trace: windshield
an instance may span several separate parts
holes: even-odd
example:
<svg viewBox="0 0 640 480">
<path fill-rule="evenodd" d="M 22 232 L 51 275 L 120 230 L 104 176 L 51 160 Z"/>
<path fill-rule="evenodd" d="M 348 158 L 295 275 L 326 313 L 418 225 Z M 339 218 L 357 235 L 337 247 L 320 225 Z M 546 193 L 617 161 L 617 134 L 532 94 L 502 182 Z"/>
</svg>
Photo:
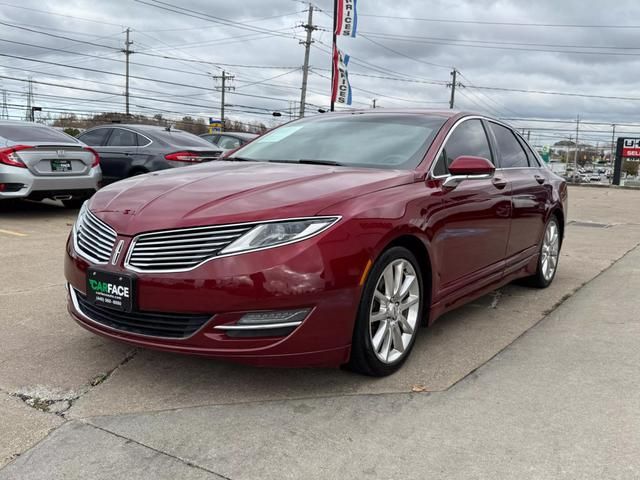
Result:
<svg viewBox="0 0 640 480">
<path fill-rule="evenodd" d="M 396 169 L 413 169 L 420 163 L 438 131 L 444 122 L 443 118 L 412 114 L 347 114 L 338 116 L 317 116 L 297 121 L 278 128 L 266 134 L 239 150 L 232 158 L 238 157 L 244 160 L 267 161 L 284 161 L 308 163 L 315 162 L 323 162 L 349 166 Z"/>
<path fill-rule="evenodd" d="M 24 125 L 0 125 L 0 136 L 14 142 L 56 142 L 77 143 L 76 139 L 64 133 L 51 128 L 35 125 L 31 123 Z"/>
</svg>

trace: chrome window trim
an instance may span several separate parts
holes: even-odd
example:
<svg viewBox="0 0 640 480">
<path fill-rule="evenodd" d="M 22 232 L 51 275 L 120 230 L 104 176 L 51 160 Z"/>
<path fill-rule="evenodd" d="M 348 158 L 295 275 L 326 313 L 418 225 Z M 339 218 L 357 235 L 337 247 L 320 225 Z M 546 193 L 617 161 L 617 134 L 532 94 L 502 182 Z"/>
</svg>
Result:
<svg viewBox="0 0 640 480">
<path fill-rule="evenodd" d="M 178 338 L 149 335 L 119 329 L 105 325 L 93 319 L 84 313 L 80 307 L 77 298 L 78 291 L 71 285 L 67 282 L 67 287 L 76 315 L 88 322 L 93 326 L 121 334 L 124 333 L 128 335 L 132 335 L 147 338 L 177 341 L 185 341 L 190 339 L 208 326 L 208 324 L 216 317 L 213 315 L 198 329 L 190 335 L 186 337 L 182 337 Z"/>
<path fill-rule="evenodd" d="M 476 119 L 495 123 L 507 128 L 511 131 L 518 135 L 513 128 L 507 124 L 499 120 L 481 115 L 472 115 L 463 117 L 456 121 L 447 134 L 438 150 L 433 162 L 428 172 L 427 177 L 431 179 L 440 179 L 450 177 L 450 173 L 443 175 L 434 175 L 433 171 L 434 171 L 438 160 L 448 140 L 458 126 L 468 120 L 472 120 Z M 526 166 L 528 167 L 497 167 L 495 171 L 511 170 L 518 169 L 535 169 L 539 167 Z M 491 147 L 491 143 L 489 138 L 486 139 Z"/>
<path fill-rule="evenodd" d="M 211 261 L 221 258 L 257 252 L 280 247 L 300 242 L 321 234 L 340 222 L 343 216 L 337 215 L 328 215 L 324 216 L 299 217 L 237 223 L 232 224 L 212 225 L 146 232 L 135 236 L 129 246 L 124 264 L 125 269 L 138 273 L 147 274 L 157 274 L 189 272 L 194 270 Z M 133 252 L 138 239 L 146 235 L 156 234 L 173 233 L 177 231 L 188 233 L 188 232 L 195 231 L 217 227 L 229 228 L 247 226 L 256 226 L 266 224 L 292 221 L 313 220 L 333 219 L 332 223 L 311 235 L 286 242 L 255 249 L 213 256 L 191 267 L 175 269 L 155 269 L 151 270 L 140 269 L 134 266 L 130 265 L 130 258 Z"/>
<path fill-rule="evenodd" d="M 76 227 L 77 223 L 77 219 L 73 226 L 72 231 L 73 247 L 76 254 L 85 260 L 93 263 L 99 265 L 107 265 L 111 259 L 111 255 L 106 261 L 101 261 L 93 257 L 87 253 L 82 250 L 79 246 L 77 242 L 77 231 Z M 100 223 L 114 234 L 115 238 L 114 243 L 114 247 L 118 235 L 116 231 L 107 224 L 98 218 L 94 215 L 87 209 L 84 215 L 91 215 L 96 221 Z M 113 245 L 112 250 L 113 252 Z"/>
</svg>

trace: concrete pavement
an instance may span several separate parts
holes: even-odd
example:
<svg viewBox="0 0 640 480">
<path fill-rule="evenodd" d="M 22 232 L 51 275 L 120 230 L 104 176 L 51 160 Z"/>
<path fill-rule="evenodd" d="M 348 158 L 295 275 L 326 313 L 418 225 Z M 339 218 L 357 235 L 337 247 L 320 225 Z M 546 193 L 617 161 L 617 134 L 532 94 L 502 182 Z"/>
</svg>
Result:
<svg viewBox="0 0 640 480">
<path fill-rule="evenodd" d="M 19 278 L 0 299 L 0 330 L 11 338 L 10 344 L 0 338 L 0 388 L 16 402 L 16 392 L 36 392 L 28 400 L 42 399 L 36 387 L 45 387 L 44 399 L 70 395 L 69 404 L 60 414 L 34 412 L 66 424 L 0 472 L 0 478 L 91 478 L 104 470 L 128 478 L 145 478 L 145 470 L 134 470 L 128 457 L 142 458 L 141 462 L 178 462 L 194 478 L 234 478 L 365 477 L 394 477 L 425 478 L 421 473 L 457 478 L 508 478 L 507 458 L 514 461 L 512 475 L 525 478 L 556 478 L 549 468 L 565 468 L 545 441 L 546 437 L 567 460 L 567 478 L 583 478 L 579 464 L 594 465 L 580 453 L 593 448 L 592 433 L 600 427 L 607 442 L 621 452 L 638 447 L 638 403 L 637 373 L 616 364 L 616 359 L 629 357 L 629 365 L 638 365 L 629 344 L 637 343 L 637 327 L 623 312 L 636 306 L 638 274 L 629 263 L 639 260 L 636 250 L 593 281 L 600 273 L 640 242 L 640 226 L 635 212 L 640 192 L 602 189 L 571 188 L 570 224 L 557 279 L 551 288 L 541 292 L 512 285 L 451 314 L 423 332 L 409 362 L 399 374 L 378 381 L 334 370 L 262 370 L 152 352 L 138 352 L 128 362 L 130 350 L 89 335 L 67 320 L 54 292 L 43 303 L 26 301 L 15 295 L 33 293 L 33 286 Z M 51 212 L 0 212 L 0 228 L 39 234 L 32 225 Z M 19 453 L 60 423 L 25 429 L 24 440 L 0 452 L 0 459 Z M 47 226 L 48 243 L 62 243 L 70 214 L 55 209 L 56 220 Z M 77 435 L 110 454 L 87 451 L 80 460 L 72 455 Z M 4 238 L 0 260 L 26 253 L 19 241 Z M 611 467 L 606 478 L 631 478 L 639 472 Z M 562 341 L 569 320 L 593 329 L 590 334 L 575 329 Z M 39 328 L 11 328 L 25 314 Z M 597 322 L 596 308 L 615 308 L 615 317 L 605 310 L 598 313 L 617 322 Z M 542 465 L 532 462 L 526 451 L 542 451 Z M 59 400 L 35 404 L 46 410 L 60 408 Z M 584 447 L 569 432 L 578 428 L 584 433 Z M 512 344 L 523 333 L 551 311 L 545 321 Z M 607 358 L 599 339 L 602 333 L 612 354 Z M 409 394 L 416 384 L 433 393 Z M 571 349 L 590 344 L 587 356 Z M 53 291 L 61 277 L 50 272 Z M 122 470 L 103 469 L 121 460 Z M 46 463 L 56 475 L 42 477 Z M 0 441 L 12 431 L 0 426 Z M 619 415 L 608 419 L 604 414 L 615 408 Z M 619 280 L 619 270 L 628 277 L 633 284 Z M 574 311 L 589 317 L 589 321 L 575 318 Z M 627 393 L 622 400 L 616 400 L 618 389 Z M 539 343 L 526 344 L 541 332 Z M 40 262 L 38 249 L 30 258 Z M 596 413 L 596 399 L 604 409 Z M 603 387 L 592 390 L 596 379 Z"/>
</svg>

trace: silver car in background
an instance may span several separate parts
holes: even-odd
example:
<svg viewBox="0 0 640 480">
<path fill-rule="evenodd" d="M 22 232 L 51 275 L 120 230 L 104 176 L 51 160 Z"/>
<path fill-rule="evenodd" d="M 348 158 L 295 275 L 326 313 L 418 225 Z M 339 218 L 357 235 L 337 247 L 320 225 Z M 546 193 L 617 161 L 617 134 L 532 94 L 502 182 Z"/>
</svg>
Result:
<svg viewBox="0 0 640 480">
<path fill-rule="evenodd" d="M 0 121 L 0 201 L 7 199 L 24 199 L 41 200 L 48 198 L 62 201 L 66 207 L 77 208 L 99 188 L 102 177 L 99 161 L 99 155 L 80 141 L 56 129 L 35 123 L 12 121 Z"/>
</svg>

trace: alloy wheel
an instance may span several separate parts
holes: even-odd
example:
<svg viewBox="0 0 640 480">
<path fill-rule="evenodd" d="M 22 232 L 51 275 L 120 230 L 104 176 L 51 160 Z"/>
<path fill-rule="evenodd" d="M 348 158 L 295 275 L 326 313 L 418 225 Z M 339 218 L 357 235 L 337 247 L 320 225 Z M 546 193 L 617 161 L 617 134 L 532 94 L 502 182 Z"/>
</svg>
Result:
<svg viewBox="0 0 640 480">
<path fill-rule="evenodd" d="M 396 259 L 385 267 L 376 284 L 369 314 L 369 334 L 374 353 L 379 360 L 386 364 L 395 363 L 405 355 L 417 330 L 418 316 L 420 309 L 420 288 L 416 271 L 410 262 L 404 259 Z"/>
<path fill-rule="evenodd" d="M 546 228 L 543 240 L 540 263 L 542 275 L 547 282 L 551 280 L 555 273 L 557 265 L 559 252 L 559 231 L 557 222 L 553 219 L 549 221 L 549 222 Z"/>
</svg>

